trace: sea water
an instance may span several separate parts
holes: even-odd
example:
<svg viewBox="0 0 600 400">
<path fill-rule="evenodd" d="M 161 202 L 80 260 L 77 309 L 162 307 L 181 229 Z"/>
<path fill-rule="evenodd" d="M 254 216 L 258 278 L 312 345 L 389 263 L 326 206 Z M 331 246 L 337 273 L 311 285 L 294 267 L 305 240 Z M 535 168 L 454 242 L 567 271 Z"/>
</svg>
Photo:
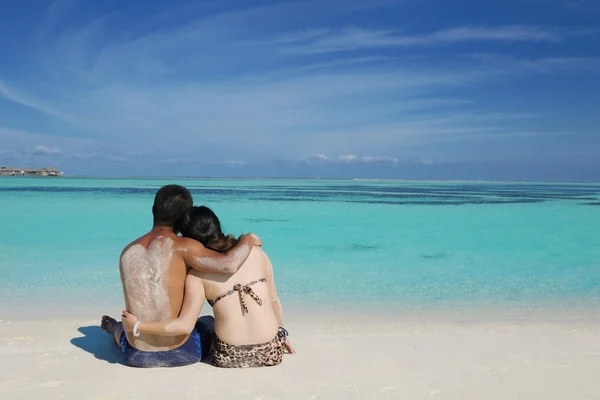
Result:
<svg viewBox="0 0 600 400">
<path fill-rule="evenodd" d="M 191 189 L 196 205 L 209 205 L 220 218 L 226 233 L 257 232 L 273 264 L 280 297 L 290 307 L 317 306 L 355 308 L 447 308 L 483 306 L 530 307 L 541 305 L 586 307 L 600 302 L 600 183 L 520 183 L 297 180 L 135 179 L 1 178 L 0 185 L 0 303 L 4 305 L 69 304 L 84 305 L 123 304 L 117 263 L 123 247 L 147 231 L 152 225 L 151 206 L 155 192 L 161 185 L 177 183 Z"/>
</svg>

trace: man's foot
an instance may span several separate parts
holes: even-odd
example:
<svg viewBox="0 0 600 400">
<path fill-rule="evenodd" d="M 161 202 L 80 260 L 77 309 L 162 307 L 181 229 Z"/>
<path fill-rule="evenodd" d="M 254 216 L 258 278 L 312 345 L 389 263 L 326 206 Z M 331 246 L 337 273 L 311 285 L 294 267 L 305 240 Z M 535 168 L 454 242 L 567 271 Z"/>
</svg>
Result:
<svg viewBox="0 0 600 400">
<path fill-rule="evenodd" d="M 108 316 L 104 315 L 102 318 L 101 323 L 101 328 L 106 332 L 112 336 L 114 336 L 115 333 L 118 325 L 118 322 L 114 319 Z"/>
</svg>

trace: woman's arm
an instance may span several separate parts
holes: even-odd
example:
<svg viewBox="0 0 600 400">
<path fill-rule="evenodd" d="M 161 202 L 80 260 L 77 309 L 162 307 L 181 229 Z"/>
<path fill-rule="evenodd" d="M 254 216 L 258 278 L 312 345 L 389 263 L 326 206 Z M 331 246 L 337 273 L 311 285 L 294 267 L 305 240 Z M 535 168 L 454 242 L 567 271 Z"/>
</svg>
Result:
<svg viewBox="0 0 600 400">
<path fill-rule="evenodd" d="M 145 322 L 141 321 L 137 328 L 137 332 L 147 334 L 166 336 L 176 336 L 189 334 L 193 329 L 196 323 L 205 300 L 205 294 L 202 280 L 194 274 L 194 271 L 190 271 L 186 278 L 183 304 L 178 318 L 168 320 L 153 322 Z M 132 332 L 135 325 L 139 320 L 131 313 L 124 311 L 122 317 L 123 328 L 127 331 Z"/>
<path fill-rule="evenodd" d="M 278 297 L 275 285 L 272 265 L 269 258 L 263 250 L 263 255 L 265 259 L 264 268 L 264 272 L 267 285 L 268 284 L 270 300 L 277 319 L 279 326 L 283 326 L 284 323 L 283 318 L 283 313 L 281 304 Z"/>
<path fill-rule="evenodd" d="M 263 250 L 263 254 L 266 262 L 264 264 L 264 270 L 266 282 L 268 284 L 270 300 L 279 325 L 282 328 L 284 324 L 282 306 L 277 293 L 274 280 L 272 264 L 271 264 L 270 260 Z M 296 354 L 296 350 L 291 343 L 289 337 L 285 337 L 284 341 L 284 345 L 288 352 L 292 354 Z"/>
<path fill-rule="evenodd" d="M 231 274 L 235 273 L 247 259 L 253 247 L 263 245 L 260 240 L 255 234 L 248 234 L 243 236 L 235 247 L 224 253 L 220 253 L 206 248 L 201 243 L 189 238 L 180 238 L 181 242 L 181 246 L 176 249 L 181 252 L 185 263 L 193 269 L 201 272 Z"/>
</svg>

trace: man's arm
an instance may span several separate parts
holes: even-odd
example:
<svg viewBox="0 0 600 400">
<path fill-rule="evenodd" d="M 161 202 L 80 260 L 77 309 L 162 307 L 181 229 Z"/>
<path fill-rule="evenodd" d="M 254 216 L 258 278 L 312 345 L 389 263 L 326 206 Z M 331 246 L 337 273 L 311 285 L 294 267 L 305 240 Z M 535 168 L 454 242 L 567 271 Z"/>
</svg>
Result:
<svg viewBox="0 0 600 400">
<path fill-rule="evenodd" d="M 195 240 L 187 238 L 181 238 L 181 244 L 178 249 L 181 253 L 186 264 L 192 268 L 200 272 L 231 274 L 236 272 L 247 259 L 251 251 L 253 246 L 260 246 L 262 243 L 256 235 L 252 234 L 248 234 L 243 236 L 235 247 L 225 253 L 221 253 L 205 248 L 202 244 Z"/>
</svg>

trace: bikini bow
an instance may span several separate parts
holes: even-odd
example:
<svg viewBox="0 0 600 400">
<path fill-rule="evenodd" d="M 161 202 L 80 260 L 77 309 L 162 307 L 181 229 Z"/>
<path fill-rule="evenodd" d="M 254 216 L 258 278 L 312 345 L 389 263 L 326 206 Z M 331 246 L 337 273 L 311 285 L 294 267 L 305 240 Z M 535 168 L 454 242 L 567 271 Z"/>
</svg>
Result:
<svg viewBox="0 0 600 400">
<path fill-rule="evenodd" d="M 254 299 L 259 306 L 262 306 L 262 300 L 254 293 L 252 289 L 249 285 L 246 285 L 242 286 L 241 284 L 238 284 L 234 285 L 233 290 L 238 292 L 239 294 L 240 300 L 244 313 L 248 313 L 248 309 L 247 305 L 245 301 L 244 295 L 247 294 Z"/>
</svg>

